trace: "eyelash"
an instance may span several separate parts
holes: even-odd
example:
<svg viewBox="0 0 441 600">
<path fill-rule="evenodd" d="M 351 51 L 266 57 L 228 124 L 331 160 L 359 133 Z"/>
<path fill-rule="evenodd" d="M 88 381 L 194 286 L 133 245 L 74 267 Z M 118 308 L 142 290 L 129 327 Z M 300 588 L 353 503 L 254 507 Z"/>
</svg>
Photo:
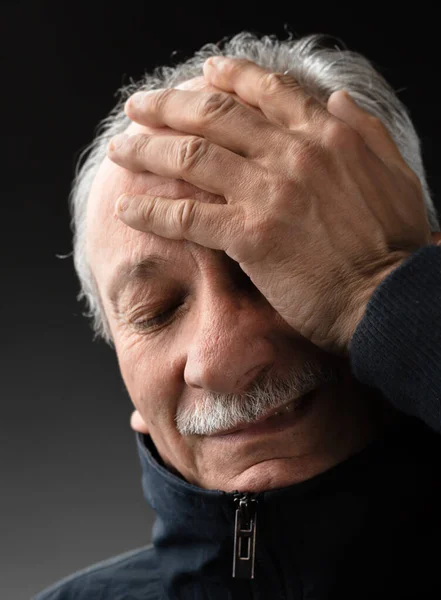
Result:
<svg viewBox="0 0 441 600">
<path fill-rule="evenodd" d="M 170 308 L 156 316 L 145 320 L 134 323 L 135 327 L 142 330 L 148 330 L 163 324 L 170 320 L 167 316 L 172 315 L 175 317 L 182 312 L 183 303 L 178 305 Z"/>
</svg>

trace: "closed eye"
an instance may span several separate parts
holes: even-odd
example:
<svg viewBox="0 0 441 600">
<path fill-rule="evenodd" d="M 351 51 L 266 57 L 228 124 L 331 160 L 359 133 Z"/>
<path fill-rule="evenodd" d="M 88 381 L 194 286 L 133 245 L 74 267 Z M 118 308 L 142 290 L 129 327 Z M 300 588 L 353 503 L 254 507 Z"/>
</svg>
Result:
<svg viewBox="0 0 441 600">
<path fill-rule="evenodd" d="M 174 306 L 159 314 L 153 317 L 139 321 L 134 322 L 133 325 L 138 329 L 143 331 L 152 329 L 164 324 L 170 321 L 183 311 L 183 302 L 178 305 Z"/>
</svg>

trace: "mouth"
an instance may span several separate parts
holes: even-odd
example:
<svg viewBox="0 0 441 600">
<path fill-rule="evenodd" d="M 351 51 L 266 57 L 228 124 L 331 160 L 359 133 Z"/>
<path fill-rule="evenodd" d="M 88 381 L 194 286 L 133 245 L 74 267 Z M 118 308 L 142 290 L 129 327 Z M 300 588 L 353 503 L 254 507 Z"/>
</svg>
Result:
<svg viewBox="0 0 441 600">
<path fill-rule="evenodd" d="M 267 412 L 261 417 L 250 423 L 245 423 L 224 431 L 216 433 L 211 437 L 217 437 L 221 438 L 225 436 L 238 435 L 244 434 L 249 435 L 275 430 L 280 431 L 280 429 L 290 425 L 297 421 L 302 417 L 317 395 L 318 388 L 314 388 L 305 394 Z"/>
</svg>

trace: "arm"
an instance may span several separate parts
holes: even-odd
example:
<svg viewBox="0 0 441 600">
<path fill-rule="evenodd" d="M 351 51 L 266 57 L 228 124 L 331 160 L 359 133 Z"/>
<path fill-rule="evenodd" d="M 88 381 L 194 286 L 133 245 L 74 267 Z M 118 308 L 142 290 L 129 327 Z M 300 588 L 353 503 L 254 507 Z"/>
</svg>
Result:
<svg viewBox="0 0 441 600">
<path fill-rule="evenodd" d="M 396 408 L 421 419 L 441 434 L 441 247 L 428 245 L 415 252 L 385 278 L 375 290 L 368 303 L 365 314 L 356 329 L 350 344 L 350 359 L 354 376 L 363 383 L 379 389 Z"/>
</svg>

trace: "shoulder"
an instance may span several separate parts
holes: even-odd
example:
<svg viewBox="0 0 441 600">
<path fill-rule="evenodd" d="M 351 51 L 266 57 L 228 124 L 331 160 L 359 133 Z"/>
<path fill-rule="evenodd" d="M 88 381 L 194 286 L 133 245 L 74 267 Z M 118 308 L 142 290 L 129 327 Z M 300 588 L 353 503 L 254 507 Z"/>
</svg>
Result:
<svg viewBox="0 0 441 600">
<path fill-rule="evenodd" d="M 159 576 L 154 553 L 153 546 L 149 545 L 110 558 L 80 570 L 59 581 L 37 594 L 32 600 L 90 600 L 94 599 L 105 600 L 122 600 L 130 597 L 131 600 L 157 600 L 159 596 Z"/>
</svg>

